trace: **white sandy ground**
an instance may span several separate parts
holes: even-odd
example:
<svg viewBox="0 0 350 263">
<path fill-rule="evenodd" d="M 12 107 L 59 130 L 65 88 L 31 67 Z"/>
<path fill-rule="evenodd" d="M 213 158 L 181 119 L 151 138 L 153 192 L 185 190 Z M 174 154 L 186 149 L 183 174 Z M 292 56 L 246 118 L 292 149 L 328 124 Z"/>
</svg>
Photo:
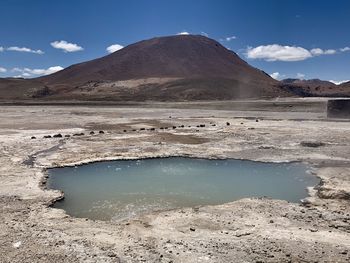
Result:
<svg viewBox="0 0 350 263">
<path fill-rule="evenodd" d="M 326 120 L 321 108 L 319 112 L 257 112 L 184 109 L 153 109 L 105 107 L 88 107 L 2 106 L 0 113 L 0 262 L 350 262 L 350 121 Z M 63 210 L 48 208 L 49 204 L 62 195 L 60 191 L 47 190 L 43 184 L 45 172 L 42 168 L 77 164 L 99 160 L 133 158 L 160 157 L 165 156 L 187 156 L 211 158 L 231 158 L 278 162 L 283 161 L 302 161 L 310 163 L 323 182 L 315 189 L 310 189 L 310 197 L 301 205 L 278 200 L 260 199 L 245 199 L 217 206 L 208 206 L 159 212 L 120 222 L 104 222 L 69 217 Z M 44 135 L 60 133 L 64 135 L 82 132 L 87 134 L 91 131 L 105 130 L 105 134 L 66 138 L 42 139 Z M 325 145 L 315 148 L 302 146 L 301 141 L 321 142 Z M 185 128 L 162 130 L 157 128 L 184 124 Z M 139 131 L 143 127 L 156 127 L 156 131 Z M 205 128 L 196 128 L 197 124 L 206 124 Z M 248 117 L 255 116 L 259 116 L 259 121 Z"/>
</svg>

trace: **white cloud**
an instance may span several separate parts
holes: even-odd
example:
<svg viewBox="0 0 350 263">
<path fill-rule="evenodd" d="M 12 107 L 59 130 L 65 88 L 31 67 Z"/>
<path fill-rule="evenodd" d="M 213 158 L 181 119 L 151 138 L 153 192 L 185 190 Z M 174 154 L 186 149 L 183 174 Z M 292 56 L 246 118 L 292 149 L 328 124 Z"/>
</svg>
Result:
<svg viewBox="0 0 350 263">
<path fill-rule="evenodd" d="M 6 68 L 0 67 L 0 73 L 4 73 L 8 71 L 7 70 Z"/>
<path fill-rule="evenodd" d="M 283 46 L 276 44 L 271 45 L 259 46 L 254 48 L 250 47 L 247 48 L 247 52 L 246 54 L 248 58 L 253 59 L 263 59 L 267 61 L 300 61 L 312 57 L 312 54 L 307 50 L 301 47 L 291 46 Z"/>
<path fill-rule="evenodd" d="M 14 68 L 13 67 L 12 72 L 20 72 L 21 74 L 14 77 L 28 77 L 40 75 L 48 75 L 59 71 L 64 69 L 63 67 L 59 66 L 54 66 L 46 69 L 39 69 L 21 68 Z"/>
<path fill-rule="evenodd" d="M 236 36 L 229 36 L 231 37 L 226 37 L 225 40 L 229 42 L 232 40 L 236 39 Z"/>
<path fill-rule="evenodd" d="M 60 41 L 55 41 L 49 44 L 53 47 L 57 49 L 61 49 L 65 52 L 71 52 L 82 51 L 83 49 L 82 47 L 76 44 L 67 42 L 67 41 L 62 40 Z"/>
<path fill-rule="evenodd" d="M 190 33 L 186 31 L 181 32 L 177 33 L 177 35 L 190 35 Z"/>
<path fill-rule="evenodd" d="M 299 79 L 304 79 L 305 78 L 305 74 L 301 73 L 297 73 L 296 77 Z"/>
<path fill-rule="evenodd" d="M 340 80 L 342 81 L 328 80 L 331 82 L 337 85 L 339 85 L 346 82 L 349 82 L 350 80 Z"/>
<path fill-rule="evenodd" d="M 275 72 L 269 75 L 271 76 L 271 77 L 277 80 L 281 78 L 281 74 L 279 72 Z"/>
<path fill-rule="evenodd" d="M 326 55 L 331 55 L 336 53 L 336 50 L 333 49 L 323 50 L 319 48 L 313 48 L 315 49 L 311 49 L 310 51 L 313 56 Z"/>
<path fill-rule="evenodd" d="M 118 44 L 114 44 L 106 48 L 106 50 L 108 53 L 112 53 L 117 51 L 123 48 L 123 46 Z"/>
<path fill-rule="evenodd" d="M 45 53 L 41 50 L 33 50 L 29 48 L 25 47 L 21 47 L 14 46 L 6 48 L 6 50 L 11 51 L 24 52 L 38 54 L 43 54 Z"/>
<path fill-rule="evenodd" d="M 267 61 L 301 61 L 313 57 L 323 55 L 332 55 L 337 53 L 337 51 L 333 49 L 324 50 L 320 48 L 316 48 L 309 50 L 302 47 L 294 46 L 284 46 L 276 44 L 270 45 L 264 45 L 253 48 L 254 47 L 248 47 L 246 51 L 246 56 L 251 59 L 263 59 Z"/>
<path fill-rule="evenodd" d="M 340 49 L 341 52 L 345 52 L 350 51 L 350 47 L 345 47 Z"/>
<path fill-rule="evenodd" d="M 229 42 L 238 38 L 235 36 L 228 36 L 230 37 L 220 38 L 219 41 L 223 42 L 227 41 L 225 42 Z"/>
<path fill-rule="evenodd" d="M 0 47 L 0 52 L 3 52 L 4 50 L 4 49 L 1 45 Z"/>
</svg>

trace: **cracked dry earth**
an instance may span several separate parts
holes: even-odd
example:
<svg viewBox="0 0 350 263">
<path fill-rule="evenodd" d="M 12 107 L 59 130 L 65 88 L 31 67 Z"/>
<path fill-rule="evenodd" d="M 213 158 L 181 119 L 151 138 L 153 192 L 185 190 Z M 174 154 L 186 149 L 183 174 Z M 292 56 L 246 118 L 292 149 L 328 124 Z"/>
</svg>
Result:
<svg viewBox="0 0 350 263">
<path fill-rule="evenodd" d="M 295 112 L 289 115 L 285 112 L 241 112 L 226 110 L 164 109 L 115 107 L 3 106 L 0 111 L 0 262 L 350 262 L 350 122 L 343 120 L 326 120 L 321 108 L 318 112 Z M 119 222 L 106 222 L 70 217 L 62 210 L 49 208 L 53 201 L 62 197 L 62 192 L 45 189 L 45 168 L 56 166 L 74 165 L 98 160 L 161 157 L 167 156 L 188 156 L 208 158 L 232 158 L 262 161 L 302 161 L 310 164 L 315 174 L 321 178 L 321 184 L 313 189 L 309 189 L 310 197 L 299 204 L 263 198 L 248 198 L 216 206 L 206 206 L 159 212 Z M 85 133 L 81 136 L 43 139 L 45 135 Z M 258 122 L 251 116 L 259 116 Z M 96 134 L 88 135 L 93 130 Z M 196 127 L 202 124 L 206 127 Z"/>
</svg>

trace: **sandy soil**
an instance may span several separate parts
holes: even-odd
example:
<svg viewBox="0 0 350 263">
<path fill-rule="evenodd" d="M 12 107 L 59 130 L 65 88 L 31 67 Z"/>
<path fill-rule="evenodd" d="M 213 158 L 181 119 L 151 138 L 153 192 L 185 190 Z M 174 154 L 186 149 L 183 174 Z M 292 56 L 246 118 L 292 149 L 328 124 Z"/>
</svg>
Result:
<svg viewBox="0 0 350 263">
<path fill-rule="evenodd" d="M 350 262 L 350 122 L 346 120 L 331 120 L 326 118 L 323 103 L 314 104 L 310 113 L 306 105 L 301 106 L 294 99 L 285 110 L 277 112 L 275 106 L 267 107 L 265 102 L 256 102 L 256 107 L 262 103 L 266 106 L 263 111 L 229 110 L 232 103 L 208 109 L 196 109 L 195 105 L 173 109 L 168 104 L 166 109 L 137 106 L 133 107 L 43 106 L 0 106 L 0 262 Z M 310 163 L 314 168 L 314 173 L 323 180 L 315 189 L 310 189 L 310 197 L 301 204 L 290 203 L 279 200 L 249 198 L 217 206 L 210 206 L 164 211 L 120 222 L 104 222 L 69 217 L 63 210 L 49 208 L 53 201 L 62 197 L 62 192 L 45 189 L 45 168 L 56 166 L 72 165 L 99 160 L 133 158 L 158 157 L 164 156 L 189 156 L 211 158 L 232 158 L 262 161 L 301 161 Z M 43 139 L 43 135 L 66 134 L 72 135 L 82 132 L 86 135 L 59 138 Z M 104 134 L 88 135 L 92 131 L 104 130 Z M 175 129 L 160 129 L 160 127 L 182 126 Z M 195 127 L 203 123 L 206 127 Z"/>
</svg>

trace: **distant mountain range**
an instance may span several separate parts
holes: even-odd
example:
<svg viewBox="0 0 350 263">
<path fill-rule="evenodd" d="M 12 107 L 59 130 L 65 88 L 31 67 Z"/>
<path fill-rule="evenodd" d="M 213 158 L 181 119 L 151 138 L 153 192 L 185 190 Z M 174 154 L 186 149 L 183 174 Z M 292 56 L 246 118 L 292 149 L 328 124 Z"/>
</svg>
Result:
<svg viewBox="0 0 350 263">
<path fill-rule="evenodd" d="M 333 82 L 316 79 L 305 80 L 297 79 L 285 79 L 281 81 L 279 86 L 286 91 L 288 91 L 296 95 L 303 96 L 321 96 L 334 97 L 343 96 L 350 97 L 350 82 L 343 83 L 339 85 L 334 84 Z"/>
<path fill-rule="evenodd" d="M 243 60 L 235 53 L 229 50 L 216 41 L 203 36 L 193 35 L 179 35 L 177 36 L 161 37 L 138 42 L 101 58 L 73 65 L 53 74 L 33 79 L 18 79 L 10 78 L 0 79 L 0 99 L 7 100 L 38 99 L 43 100 L 99 100 L 122 101 L 133 101 L 156 100 L 160 101 L 177 100 L 222 100 L 248 98 L 272 98 L 280 96 L 312 96 L 316 94 L 337 94 L 341 92 L 349 93 L 348 83 L 337 87 L 334 83 L 317 80 L 303 80 L 289 79 L 278 82 L 264 72 L 251 66 Z"/>
</svg>

